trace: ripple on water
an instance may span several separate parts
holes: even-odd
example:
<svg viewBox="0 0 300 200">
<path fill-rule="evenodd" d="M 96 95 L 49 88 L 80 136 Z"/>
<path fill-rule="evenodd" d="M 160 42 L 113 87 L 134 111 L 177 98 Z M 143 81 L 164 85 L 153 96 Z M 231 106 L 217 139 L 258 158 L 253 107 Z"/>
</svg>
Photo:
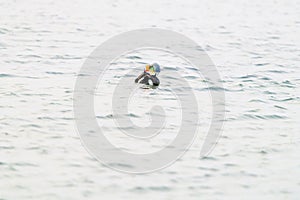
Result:
<svg viewBox="0 0 300 200">
<path fill-rule="evenodd" d="M 194 90 L 205 91 L 218 91 L 233 92 L 240 92 L 245 90 L 243 88 L 239 89 L 234 89 L 236 90 L 232 89 L 229 89 L 221 87 L 211 86 L 209 87 L 201 88 L 197 88 Z"/>
<path fill-rule="evenodd" d="M 114 117 L 115 119 L 116 115 L 115 118 L 113 114 L 107 114 L 109 115 L 105 115 L 103 116 L 97 115 L 96 118 L 103 119 L 112 119 Z"/>
<path fill-rule="evenodd" d="M 149 190 L 154 191 L 158 191 L 165 192 L 173 190 L 169 187 L 167 186 L 166 186 L 152 186 L 148 188 Z"/>
<path fill-rule="evenodd" d="M 252 114 L 243 114 L 241 118 L 245 120 L 246 119 L 257 119 L 261 120 L 276 119 L 286 119 L 287 117 L 282 115 L 274 114 L 270 115 L 266 115 Z"/>
<path fill-rule="evenodd" d="M 251 102 L 263 103 L 267 103 L 267 102 L 260 99 L 253 99 L 248 102 Z"/>
<path fill-rule="evenodd" d="M 125 58 L 132 60 L 138 60 L 143 59 L 141 57 L 137 56 L 128 56 Z"/>
<path fill-rule="evenodd" d="M 13 77 L 18 77 L 16 76 L 11 74 L 7 74 L 1 73 L 0 76 L 0 78 Z"/>
<path fill-rule="evenodd" d="M 122 163 L 108 163 L 107 165 L 113 168 L 118 168 L 116 169 L 123 168 L 121 169 L 125 168 L 131 169 L 135 168 L 131 165 Z"/>
<path fill-rule="evenodd" d="M 272 98 L 271 100 L 279 102 L 286 102 L 295 101 L 300 99 L 299 97 L 292 97 L 288 98 L 284 98 L 282 99 Z"/>
<path fill-rule="evenodd" d="M 271 73 L 281 74 L 284 73 L 288 73 L 288 72 L 281 70 L 268 70 L 264 72 Z"/>
<path fill-rule="evenodd" d="M 150 191 L 157 192 L 167 192 L 172 190 L 172 188 L 167 186 L 152 186 L 146 187 L 136 186 L 138 187 L 133 187 L 135 188 L 129 190 L 132 192 L 142 192 L 140 193 L 144 192 L 142 193 L 147 192 L 152 192 Z"/>
<path fill-rule="evenodd" d="M 58 75 L 62 75 L 66 73 L 54 71 L 46 71 L 46 74 Z"/>
<path fill-rule="evenodd" d="M 274 107 L 285 110 L 287 110 L 287 108 L 281 106 L 275 105 L 274 106 Z"/>
</svg>

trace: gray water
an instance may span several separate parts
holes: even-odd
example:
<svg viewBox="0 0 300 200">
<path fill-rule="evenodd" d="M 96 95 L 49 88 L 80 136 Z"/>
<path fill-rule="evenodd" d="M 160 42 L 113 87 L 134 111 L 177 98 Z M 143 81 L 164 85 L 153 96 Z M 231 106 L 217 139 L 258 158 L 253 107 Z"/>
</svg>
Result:
<svg viewBox="0 0 300 200">
<path fill-rule="evenodd" d="M 295 0 L 287 1 L 225 1 L 139 1 L 135 0 L 125 1 L 31 1 L 0 1 L 0 8 L 0 109 L 0 199 L 184 199 L 300 199 L 300 155 L 299 118 L 300 92 L 298 86 L 300 82 L 299 74 L 300 48 L 300 2 Z M 226 118 L 220 140 L 208 157 L 198 158 L 204 136 L 209 123 L 210 109 L 208 92 L 202 79 L 189 73 L 184 77 L 194 85 L 198 84 L 197 97 L 202 99 L 199 110 L 202 120 L 198 138 L 187 153 L 179 160 L 169 167 L 151 174 L 141 175 L 130 175 L 113 171 L 95 160 L 84 148 L 76 131 L 73 113 L 73 93 L 75 81 L 80 68 L 87 57 L 98 45 L 116 34 L 135 29 L 151 27 L 165 28 L 179 32 L 191 38 L 204 48 L 217 67 L 222 78 L 226 96 Z M 132 64 L 142 67 L 144 63 L 153 61 L 153 54 L 163 67 L 184 67 L 188 65 L 171 55 L 160 55 L 164 52 L 137 52 L 133 55 L 118 59 L 114 65 L 123 69 Z M 178 114 L 178 104 L 171 99 L 164 85 L 163 71 L 160 77 L 163 84 L 156 90 L 148 90 L 146 95 L 156 96 L 164 106 L 170 101 L 170 116 Z M 98 100 L 95 111 L 99 123 L 106 127 L 108 138 L 118 130 L 111 126 L 109 109 L 101 110 L 101 104 Z M 163 142 L 171 140 L 175 133 L 172 128 L 152 145 L 138 144 L 133 150 L 148 152 L 162 148 Z M 147 118 L 138 112 L 134 122 L 147 124 Z M 122 138 L 112 138 L 119 145 L 124 145 Z M 138 106 L 147 108 L 151 98 Z M 137 95 L 145 96 L 141 89 Z M 178 118 L 170 119 L 175 124 Z M 116 74 L 117 70 L 110 73 Z"/>
</svg>

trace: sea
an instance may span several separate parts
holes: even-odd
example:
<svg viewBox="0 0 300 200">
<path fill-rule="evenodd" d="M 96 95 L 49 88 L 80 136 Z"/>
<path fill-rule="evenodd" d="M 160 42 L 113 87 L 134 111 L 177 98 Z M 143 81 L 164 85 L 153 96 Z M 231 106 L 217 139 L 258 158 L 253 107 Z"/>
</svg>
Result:
<svg viewBox="0 0 300 200">
<path fill-rule="evenodd" d="M 127 0 L 66 0 L 62 1 L 46 0 L 8 1 L 0 0 L 0 200 L 37 200 L 128 199 L 134 200 L 147 199 L 161 199 L 166 200 L 197 199 L 300 199 L 300 88 L 300 1 L 268 0 L 239 1 L 205 0 L 155 0 L 149 1 Z M 198 104 L 196 111 L 199 118 L 196 135 L 188 149 L 177 159 L 165 166 L 147 173 L 129 173 L 115 169 L 124 166 L 122 160 L 110 168 L 90 151 L 89 145 L 82 140 L 74 114 L 74 92 L 81 68 L 94 50 L 109 39 L 129 31 L 148 28 L 169 30 L 183 35 L 197 43 L 210 58 L 219 74 L 222 87 L 212 87 L 196 67 L 177 55 L 160 49 L 141 49 L 123 54 L 113 60 L 99 82 L 94 95 L 94 116 L 105 137 L 117 148 L 128 153 L 147 155 L 162 150 L 175 139 L 182 124 L 182 108 L 185 104 L 170 88 L 183 80 L 172 77 L 172 73 L 179 73 L 194 91 Z M 136 69 L 130 76 L 135 89 L 128 102 L 128 118 L 137 127 L 144 127 L 145 132 L 153 119 L 165 114 L 165 128 L 151 139 L 137 139 L 123 133 L 131 133 L 132 127 L 118 127 L 116 120 L 119 116 L 112 113 L 112 102 L 116 97 L 113 92 L 122 76 L 132 68 Z M 224 92 L 224 115 L 218 138 L 208 154 L 202 157 L 200 153 L 213 117 L 212 91 Z M 146 89 L 134 83 L 134 79 L 143 71 L 146 64 L 155 62 L 161 65 L 160 87 Z M 153 106 L 158 106 L 166 112 L 150 112 Z M 134 171 L 134 166 L 127 165 L 128 171 Z"/>
</svg>

